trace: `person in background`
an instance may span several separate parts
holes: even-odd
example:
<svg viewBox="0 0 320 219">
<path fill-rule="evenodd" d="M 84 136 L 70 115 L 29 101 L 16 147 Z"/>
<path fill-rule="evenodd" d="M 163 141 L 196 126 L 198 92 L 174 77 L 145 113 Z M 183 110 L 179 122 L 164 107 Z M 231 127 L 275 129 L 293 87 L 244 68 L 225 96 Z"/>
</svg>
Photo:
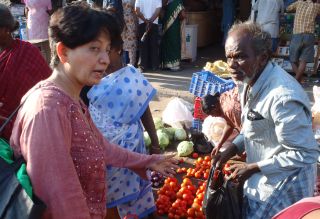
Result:
<svg viewBox="0 0 320 219">
<path fill-rule="evenodd" d="M 168 69 L 172 71 L 180 71 L 181 49 L 181 21 L 185 17 L 183 4 L 182 0 L 167 0 L 164 5 L 165 11 L 164 16 L 162 20 L 163 28 L 163 32 L 160 46 L 161 50 L 161 67 L 164 69 Z"/>
<path fill-rule="evenodd" d="M 262 30 L 259 25 L 251 22 L 234 24 L 229 31 L 225 47 L 226 56 L 231 76 L 238 85 L 242 112 L 242 125 L 241 134 L 237 136 L 229 147 L 214 158 L 213 165 L 219 168 L 235 154 L 240 154 L 245 150 L 247 157 L 245 163 L 234 164 L 229 167 L 234 180 L 244 183 L 243 217 L 249 219 L 261 219 L 270 218 L 285 208 L 303 198 L 313 196 L 315 185 L 317 158 L 319 158 L 319 149 L 312 130 L 312 115 L 310 109 L 310 101 L 306 93 L 297 81 L 280 67 L 270 61 L 271 53 L 271 38 L 270 34 Z"/>
<path fill-rule="evenodd" d="M 137 17 L 134 10 L 135 0 L 122 0 L 124 19 L 124 29 L 122 33 L 122 37 L 124 42 L 123 47 L 124 53 L 128 53 L 129 63 L 134 66 L 136 65 L 137 61 L 137 45 L 138 41 L 137 36 L 137 30 L 138 22 Z"/>
<path fill-rule="evenodd" d="M 22 0 L 25 4 L 26 8 L 27 24 L 27 28 L 28 40 L 48 39 L 48 30 L 49 18 L 53 11 L 52 8 L 51 0 Z"/>
<path fill-rule="evenodd" d="M 138 31 L 139 59 L 138 66 L 141 72 L 142 72 L 148 69 L 149 65 L 153 71 L 159 68 L 159 35 L 158 18 L 162 5 L 162 0 L 136 0 L 135 5 L 135 11 L 139 19 Z"/>
<path fill-rule="evenodd" d="M 55 12 L 50 19 L 49 32 L 49 40 L 53 54 L 51 64 L 54 68 L 53 73 L 48 79 L 35 85 L 23 98 L 24 103 L 17 115 L 10 143 L 15 153 L 15 157 L 22 155 L 26 161 L 27 171 L 30 178 L 34 192 L 47 206 L 43 218 L 63 219 L 78 218 L 89 219 L 93 218 L 102 219 L 106 216 L 106 205 L 108 186 L 106 182 L 106 166 L 113 166 L 130 168 L 140 175 L 145 178 L 147 169 L 152 169 L 160 172 L 168 176 L 172 175 L 176 166 L 172 156 L 154 155 L 144 155 L 132 152 L 107 141 L 93 123 L 87 108 L 78 95 L 85 84 L 91 86 L 100 82 L 109 64 L 110 40 L 110 32 L 109 27 L 113 21 L 112 17 L 104 12 L 92 9 L 84 2 L 76 2 Z"/>
<path fill-rule="evenodd" d="M 12 37 L 12 33 L 19 27 L 19 23 L 15 21 L 7 6 L 0 4 L 0 80 L 1 84 L 0 91 L 0 102 L 4 103 L 0 110 L 0 116 L 7 117 L 17 108 L 23 95 L 33 86 L 40 81 L 45 79 L 51 75 L 51 70 L 38 48 L 29 43 Z M 12 120 L 6 127 L 0 137 L 9 140 L 13 124 Z"/>
<path fill-rule="evenodd" d="M 272 39 L 272 52 L 276 52 L 278 46 L 279 38 L 280 13 L 281 14 L 285 13 L 284 12 L 284 4 L 283 0 L 257 0 L 253 6 L 254 11 L 258 12 L 257 13 L 256 21 L 260 26 L 261 24 L 262 29 L 270 34 Z"/>
<path fill-rule="evenodd" d="M 301 83 L 303 82 L 303 74 L 306 68 L 306 64 L 314 62 L 314 52 L 315 35 L 314 37 L 315 29 L 315 21 L 316 17 L 320 14 L 320 6 L 319 1 L 315 0 L 298 0 L 287 7 L 287 11 L 290 12 L 295 11 L 295 17 L 294 21 L 293 34 L 290 42 L 289 53 L 292 69 L 296 76 L 296 80 Z"/>
<path fill-rule="evenodd" d="M 222 5 L 223 3 L 222 10 L 223 10 L 221 24 L 221 28 L 224 34 L 222 44 L 224 45 L 227 35 L 228 31 L 233 24 L 235 20 L 236 14 L 236 7 L 238 0 L 222 0 Z"/>
<path fill-rule="evenodd" d="M 149 104 L 156 92 L 156 91 L 141 73 L 131 65 L 124 65 L 122 59 L 122 50 L 123 42 L 121 38 L 121 33 L 116 21 L 113 21 L 114 26 L 109 29 L 112 35 L 111 40 L 110 63 L 106 71 L 107 76 L 103 78 L 99 84 L 93 86 L 88 93 L 90 114 L 96 126 L 107 140 L 112 143 L 117 144 L 128 150 L 143 154 L 148 153 L 144 143 L 143 128 L 144 126 L 152 141 L 151 153 L 160 153 L 158 140 Z M 107 170 L 108 197 L 107 202 L 107 207 L 112 209 L 123 218 L 129 214 L 136 214 L 139 218 L 143 218 L 155 211 L 155 205 L 151 186 L 149 181 L 146 181 L 130 170 L 122 168 L 108 167 Z M 114 215 L 110 218 L 116 218 Z"/>
<path fill-rule="evenodd" d="M 213 95 L 207 95 L 202 98 L 202 110 L 205 114 L 210 115 L 214 117 L 221 117 L 225 119 L 227 124 L 224 129 L 221 137 L 219 141 L 215 146 L 211 154 L 213 157 L 217 154 L 222 146 L 228 147 L 230 143 L 235 137 L 230 138 L 234 132 L 239 134 L 241 130 L 241 108 L 237 86 L 235 88 L 229 91 L 225 92 L 221 94 L 217 93 Z"/>
<path fill-rule="evenodd" d="M 117 24 L 120 25 L 121 32 L 123 29 L 125 24 L 124 21 L 124 16 L 123 11 L 122 0 L 87 0 L 87 2 L 91 7 L 95 8 L 106 9 L 104 10 L 110 11 L 116 14 L 119 20 Z"/>
</svg>

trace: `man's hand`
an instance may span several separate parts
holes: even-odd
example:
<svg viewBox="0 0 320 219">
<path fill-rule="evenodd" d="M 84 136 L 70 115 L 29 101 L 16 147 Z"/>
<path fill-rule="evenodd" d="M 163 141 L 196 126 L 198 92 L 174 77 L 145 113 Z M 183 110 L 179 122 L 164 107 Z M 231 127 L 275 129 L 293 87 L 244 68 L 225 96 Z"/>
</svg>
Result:
<svg viewBox="0 0 320 219">
<path fill-rule="evenodd" d="M 260 172 L 260 170 L 257 164 L 255 163 L 250 164 L 244 163 L 234 163 L 236 164 L 232 164 L 228 169 L 232 172 L 232 178 L 240 182 L 241 183 L 243 183 L 254 174 L 258 172 Z"/>
<path fill-rule="evenodd" d="M 221 144 L 217 144 L 214 148 L 211 153 L 211 157 L 213 157 L 217 155 L 219 151 L 222 146 Z"/>
<path fill-rule="evenodd" d="M 165 176 L 169 177 L 173 177 L 176 173 L 176 169 L 180 167 L 177 164 L 180 162 L 172 157 L 176 156 L 174 154 L 172 155 L 163 155 L 164 159 L 161 160 L 155 163 L 154 163 L 147 167 L 148 168 L 158 172 Z"/>
<path fill-rule="evenodd" d="M 219 153 L 213 157 L 213 161 L 212 165 L 216 167 L 221 169 L 223 164 L 227 162 L 230 158 L 237 154 L 238 150 L 235 144 L 230 143 L 226 150 L 221 153 Z"/>
</svg>

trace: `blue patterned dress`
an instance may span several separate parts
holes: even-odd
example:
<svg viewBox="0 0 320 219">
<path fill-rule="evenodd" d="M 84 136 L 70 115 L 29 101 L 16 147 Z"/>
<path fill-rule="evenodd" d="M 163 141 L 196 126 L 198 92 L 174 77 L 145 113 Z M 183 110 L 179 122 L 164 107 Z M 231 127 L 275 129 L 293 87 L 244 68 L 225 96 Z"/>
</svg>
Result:
<svg viewBox="0 0 320 219">
<path fill-rule="evenodd" d="M 99 84 L 92 87 L 92 89 L 88 92 L 88 96 L 90 103 L 89 107 L 90 113 L 95 124 L 102 133 L 106 139 L 113 143 L 117 144 L 131 151 L 146 154 L 147 152 L 144 144 L 143 135 L 143 127 L 140 119 L 147 108 L 156 91 L 142 74 L 132 66 L 129 65 L 103 78 Z M 108 193 L 107 208 L 117 207 L 121 219 L 128 214 L 135 214 L 142 218 L 156 210 L 150 182 L 142 179 L 136 174 L 128 169 L 111 167 L 107 167 L 108 172 L 107 176 Z"/>
</svg>

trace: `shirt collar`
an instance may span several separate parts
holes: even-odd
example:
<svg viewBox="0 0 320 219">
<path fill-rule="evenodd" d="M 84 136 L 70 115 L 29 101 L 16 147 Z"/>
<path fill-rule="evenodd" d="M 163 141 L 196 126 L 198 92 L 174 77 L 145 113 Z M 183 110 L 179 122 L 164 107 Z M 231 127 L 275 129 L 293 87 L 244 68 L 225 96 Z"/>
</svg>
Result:
<svg viewBox="0 0 320 219">
<path fill-rule="evenodd" d="M 250 94 L 250 96 L 256 96 L 256 95 L 262 87 L 263 86 L 265 85 L 269 78 L 269 74 L 275 66 L 274 65 L 271 61 L 269 61 L 261 74 L 257 80 L 252 87 Z"/>
</svg>

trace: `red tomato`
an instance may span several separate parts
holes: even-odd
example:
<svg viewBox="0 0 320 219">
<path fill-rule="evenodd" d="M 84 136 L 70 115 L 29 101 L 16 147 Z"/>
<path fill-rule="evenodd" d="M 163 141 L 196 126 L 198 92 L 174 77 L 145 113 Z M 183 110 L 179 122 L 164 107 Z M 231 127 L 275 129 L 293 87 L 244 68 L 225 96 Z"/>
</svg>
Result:
<svg viewBox="0 0 320 219">
<path fill-rule="evenodd" d="M 197 154 L 196 152 L 192 154 L 192 158 L 197 159 L 199 157 L 198 152 Z"/>
<path fill-rule="evenodd" d="M 200 156 L 197 160 L 197 163 L 201 164 L 203 162 L 203 158 L 201 157 Z"/>
<path fill-rule="evenodd" d="M 158 215 L 163 215 L 164 213 L 165 212 L 161 209 L 157 210 L 157 212 Z"/>
<path fill-rule="evenodd" d="M 193 202 L 193 203 L 197 203 L 197 204 L 201 205 L 201 202 L 203 201 L 199 200 L 201 199 L 195 198 Z"/>
<path fill-rule="evenodd" d="M 194 177 L 198 179 L 201 178 L 202 174 L 199 170 L 198 172 L 196 172 L 194 176 L 196 176 Z"/>
<path fill-rule="evenodd" d="M 188 218 L 189 217 L 194 217 L 195 215 L 195 209 L 191 208 L 190 207 L 187 211 Z"/>
<path fill-rule="evenodd" d="M 170 187 L 176 187 L 176 182 L 171 182 L 169 183 Z"/>
<path fill-rule="evenodd" d="M 204 194 L 203 193 L 199 193 L 197 196 L 198 199 L 202 201 L 204 197 Z"/>
<path fill-rule="evenodd" d="M 194 202 L 192 205 L 192 209 L 193 208 L 198 211 L 200 208 L 201 207 L 198 203 Z"/>
<path fill-rule="evenodd" d="M 175 202 L 172 204 L 173 209 L 174 208 L 178 208 L 179 207 L 179 203 Z"/>
<path fill-rule="evenodd" d="M 211 161 L 211 157 L 209 156 L 205 156 L 204 159 L 206 161 Z"/>
<path fill-rule="evenodd" d="M 169 213 L 168 216 L 169 219 L 174 219 L 174 214 L 173 213 Z"/>
<path fill-rule="evenodd" d="M 182 191 L 178 191 L 176 194 L 177 198 L 182 198 L 183 194 L 183 192 Z"/>
<path fill-rule="evenodd" d="M 187 201 L 193 198 L 192 195 L 188 194 L 183 194 L 183 200 L 187 200 L 185 201 L 189 202 Z"/>
</svg>

